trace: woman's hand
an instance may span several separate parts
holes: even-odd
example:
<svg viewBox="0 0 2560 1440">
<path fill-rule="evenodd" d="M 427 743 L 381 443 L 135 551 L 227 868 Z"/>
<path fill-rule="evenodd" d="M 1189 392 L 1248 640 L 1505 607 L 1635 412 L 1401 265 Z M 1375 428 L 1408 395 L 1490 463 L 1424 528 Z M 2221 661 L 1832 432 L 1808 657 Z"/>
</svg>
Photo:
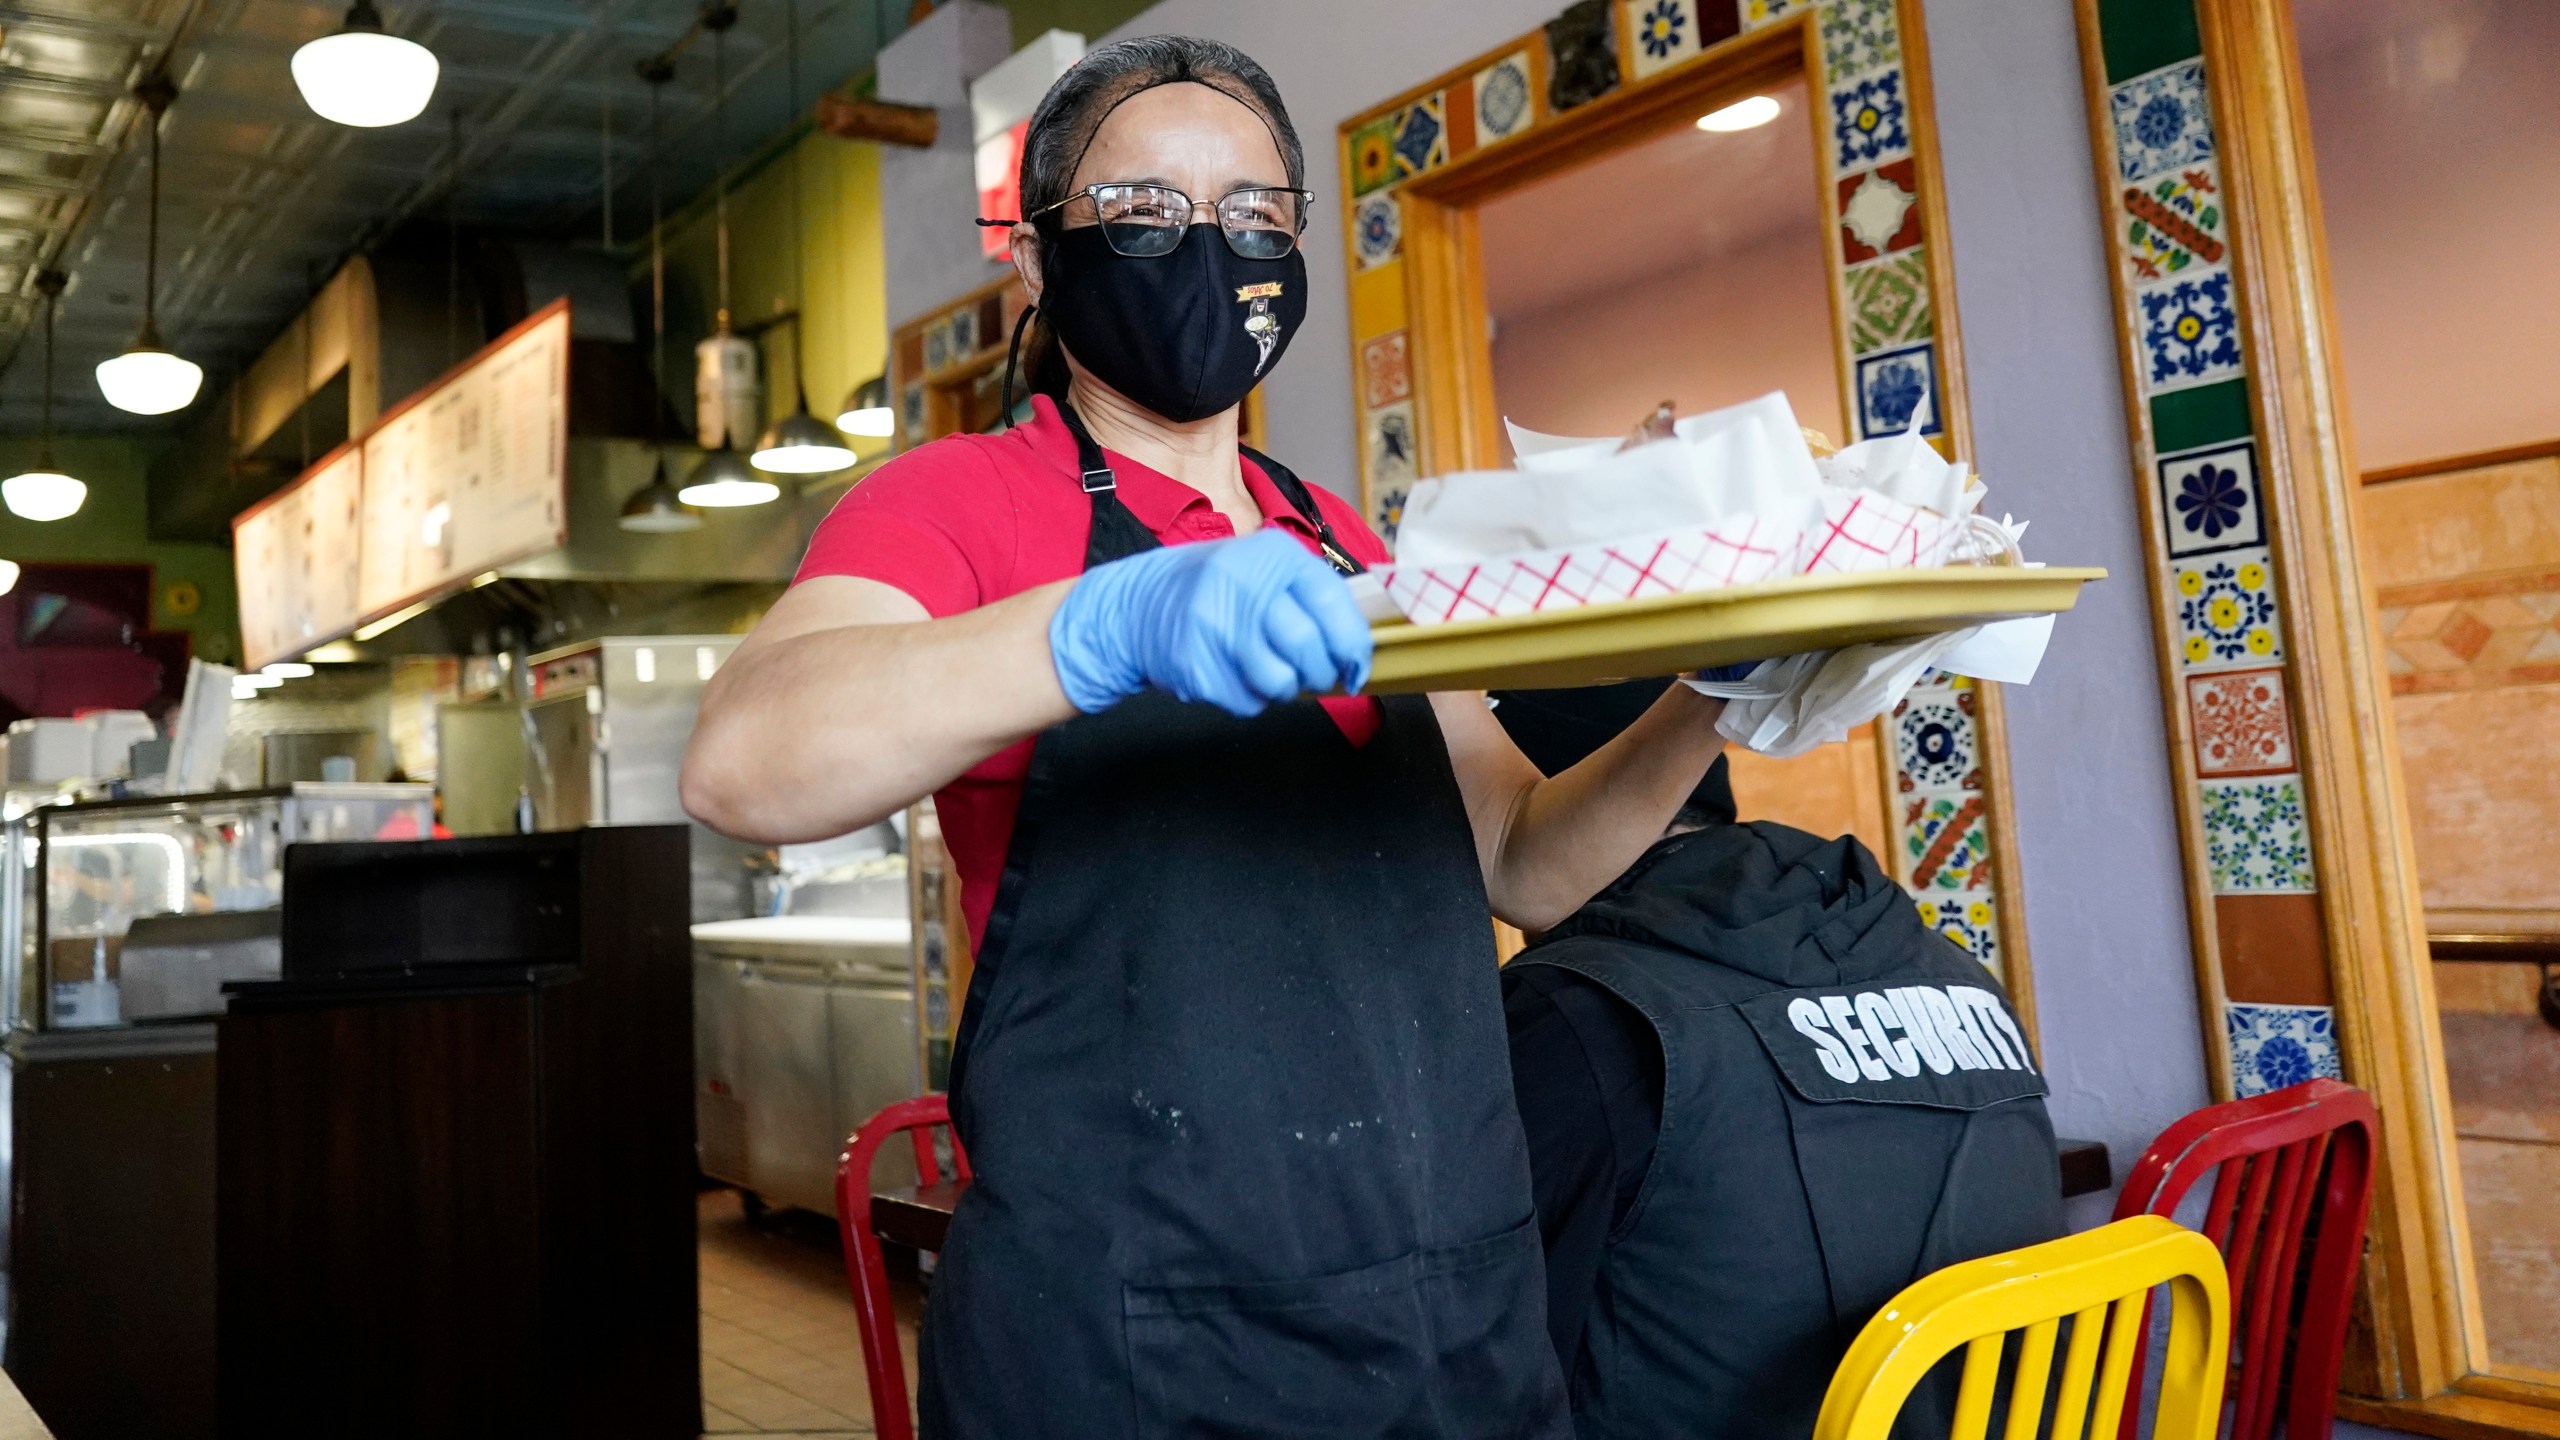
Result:
<svg viewBox="0 0 2560 1440">
<path fill-rule="evenodd" d="M 1050 646 L 1060 686 L 1078 710 L 1094 714 L 1152 687 L 1246 717 L 1307 692 L 1356 691 L 1366 680 L 1373 650 L 1369 627 L 1340 577 L 1286 533 L 1266 529 L 1248 537 L 1159 548 L 1090 569 L 1073 585 L 1049 622 Z"/>
</svg>

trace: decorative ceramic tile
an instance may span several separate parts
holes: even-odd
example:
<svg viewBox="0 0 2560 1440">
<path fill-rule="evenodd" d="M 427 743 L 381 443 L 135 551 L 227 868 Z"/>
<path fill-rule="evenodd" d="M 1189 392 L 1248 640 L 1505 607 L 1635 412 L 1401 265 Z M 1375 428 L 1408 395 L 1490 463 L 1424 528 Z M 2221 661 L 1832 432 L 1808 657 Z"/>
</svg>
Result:
<svg viewBox="0 0 2560 1440">
<path fill-rule="evenodd" d="M 1443 96 L 1436 93 L 1404 108 L 1395 119 L 1393 150 L 1399 178 L 1423 173 L 1445 162 L 1448 156 Z"/>
<path fill-rule="evenodd" d="M 1623 20 L 1629 27 L 1632 39 L 1631 55 L 1633 75 L 1640 79 L 1667 68 L 1699 53 L 1701 32 L 1693 8 L 1697 0 L 1622 0 Z"/>
<path fill-rule="evenodd" d="M 2169 551 L 2173 555 L 2195 554 L 2264 543 L 2264 535 L 2253 442 L 2244 441 L 2200 451 L 2161 457 L 2156 463 Z"/>
<path fill-rule="evenodd" d="M 2216 152 L 2201 58 L 2179 62 L 2112 88 L 2110 100 L 2121 179 L 2131 181 L 2186 168 L 2212 158 Z"/>
<path fill-rule="evenodd" d="M 1977 890 L 1990 888 L 1989 852 L 1984 821 L 1985 799 L 1980 793 L 1915 796 L 1906 801 L 1902 839 L 1908 888 L 1916 892 Z"/>
<path fill-rule="evenodd" d="M 1533 117 L 1530 58 L 1526 49 L 1514 53 L 1477 72 L 1473 78 L 1473 105 L 1479 146 L 1488 145 L 1525 131 Z"/>
<path fill-rule="evenodd" d="M 1922 237 L 1922 219 L 1916 196 L 1916 168 L 1908 157 L 1858 174 L 1841 177 L 1836 184 L 1841 217 L 1843 264 L 1853 264 L 1918 245 Z"/>
<path fill-rule="evenodd" d="M 2226 1034 L 2231 1054 L 2235 1098 L 2249 1098 L 2318 1078 L 2343 1079 L 2333 1013 L 2330 1007 L 2240 1003 L 2226 1004 Z"/>
<path fill-rule="evenodd" d="M 1892 717 L 1899 791 L 1980 789 L 1981 783 L 1974 713 L 1975 693 L 1944 688 L 1914 691 L 1898 705 Z"/>
<path fill-rule="evenodd" d="M 2211 383 L 2241 374 L 2241 359 L 2230 272 L 2225 268 L 2193 272 L 2134 293 L 2145 356 L 2145 389 L 2153 393 Z"/>
<path fill-rule="evenodd" d="M 1355 203 L 1354 237 L 1359 266 L 1364 269 L 1395 259 L 1399 253 L 1401 236 L 1401 208 L 1397 195 L 1390 191 L 1360 197 Z"/>
<path fill-rule="evenodd" d="M 1352 186 L 1354 196 L 1369 194 L 1395 180 L 1395 122 L 1398 116 L 1392 113 L 1373 120 L 1354 131 L 1349 144 Z"/>
<path fill-rule="evenodd" d="M 1365 343 L 1361 350 L 1362 383 L 1364 408 L 1373 410 L 1411 398 L 1411 388 L 1408 340 L 1407 332 L 1398 331 Z"/>
<path fill-rule="evenodd" d="M 1478 145 L 1473 77 L 1461 77 L 1443 89 L 1442 117 L 1447 127 L 1445 146 L 1448 158 L 1454 160 L 1472 152 Z"/>
<path fill-rule="evenodd" d="M 1372 522 L 1379 536 L 1392 548 L 1395 540 L 1409 492 L 1403 485 L 1377 490 L 1375 512 L 1372 517 Z"/>
<path fill-rule="evenodd" d="M 975 353 L 983 343 L 979 337 L 976 310 L 964 309 L 954 313 L 948 318 L 950 355 L 954 361 L 964 360 Z"/>
<path fill-rule="evenodd" d="M 2207 779 L 2202 781 L 2207 855 L 2212 887 L 2218 894 L 2305 893 L 2316 889 L 2299 775 L 2287 774 L 2249 779 Z"/>
<path fill-rule="evenodd" d="M 2158 453 L 2179 453 L 2252 436 L 2254 424 L 2246 379 L 2237 378 L 2186 390 L 2155 393 L 2147 403 Z"/>
<path fill-rule="evenodd" d="M 1925 925 L 1961 948 L 1997 975 L 2001 971 L 1994 895 L 1987 890 L 1961 896 L 1923 896 L 1915 900 Z"/>
<path fill-rule="evenodd" d="M 1911 426 L 1915 413 L 1922 417 L 1921 434 L 1937 434 L 1942 427 L 1934 401 L 1938 386 L 1933 345 L 1923 344 L 1856 357 L 1854 364 L 1859 438 L 1870 438 L 1901 433 Z"/>
<path fill-rule="evenodd" d="M 1744 29 L 1756 28 L 1801 13 L 1812 6 L 1815 0 L 1736 0 L 1738 16 Z"/>
<path fill-rule="evenodd" d="M 1899 63 L 1901 56 L 1895 0 L 1833 0 L 1821 9 L 1818 24 L 1826 71 L 1834 80 Z"/>
<path fill-rule="evenodd" d="M 1408 490 L 1415 479 L 1418 462 L 1418 436 L 1412 402 L 1408 400 L 1370 412 L 1366 424 L 1367 474 L 1373 494 Z"/>
<path fill-rule="evenodd" d="M 1933 331 L 1926 262 L 1921 252 L 1909 251 L 1849 270 L 1844 278 L 1848 294 L 1849 346 L 1854 353 L 1930 339 Z"/>
<path fill-rule="evenodd" d="M 925 346 L 924 350 L 925 368 L 928 373 L 940 371 L 956 358 L 951 343 L 951 327 L 947 317 L 928 322 L 924 331 Z"/>
<path fill-rule="evenodd" d="M 919 381 L 905 387 L 901 400 L 901 424 L 903 443 L 910 445 L 922 443 L 927 421 L 927 389 Z"/>
<path fill-rule="evenodd" d="M 2215 164 L 2207 161 L 2124 187 L 2121 196 L 2121 215 L 2129 284 L 2142 285 L 2203 266 L 2219 265 L 2228 254 L 2224 205 Z"/>
<path fill-rule="evenodd" d="M 2543 572 L 2527 572 L 2500 579 L 2398 586 L 2382 593 L 2379 617 L 2395 694 L 2436 693 L 2560 682 L 2560 581 Z"/>
<path fill-rule="evenodd" d="M 2281 667 L 2260 670 L 2220 672 L 2185 677 L 2199 774 L 2210 778 L 2282 774 L 2296 769 Z"/>
<path fill-rule="evenodd" d="M 2181 657 L 2187 670 L 2198 671 L 2258 667 L 2283 661 L 2284 653 L 2269 549 L 2260 545 L 2214 555 L 2174 560 L 2171 565 L 2180 631 Z"/>
<path fill-rule="evenodd" d="M 1881 164 L 1907 154 L 1910 145 L 1902 70 L 1896 68 L 1849 80 L 1834 80 L 1829 91 L 1835 154 L 1835 170 L 1843 171 Z"/>
<path fill-rule="evenodd" d="M 1615 90 L 1621 82 L 1613 17 L 1616 12 L 1615 0 L 1576 0 L 1543 27 L 1549 50 L 1548 110 L 1564 112 Z"/>
</svg>

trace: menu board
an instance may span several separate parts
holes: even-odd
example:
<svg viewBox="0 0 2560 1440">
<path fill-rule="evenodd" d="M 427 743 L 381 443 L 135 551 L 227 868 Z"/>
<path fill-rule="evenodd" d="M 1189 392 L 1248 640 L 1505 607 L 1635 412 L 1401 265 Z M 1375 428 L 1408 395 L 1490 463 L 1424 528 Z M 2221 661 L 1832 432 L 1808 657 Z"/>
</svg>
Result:
<svg viewBox="0 0 2560 1440">
<path fill-rule="evenodd" d="M 353 629 L 363 617 L 353 559 L 358 550 L 364 471 L 362 448 L 350 444 L 332 455 L 295 484 L 234 524 L 240 614 L 245 653 L 253 666 L 295 654 Z"/>
<path fill-rule="evenodd" d="M 252 666 L 292 656 L 490 570 L 566 543 L 567 378 L 571 319 L 566 301 L 554 303 L 394 410 L 366 434 L 233 523 L 245 656 Z"/>
</svg>

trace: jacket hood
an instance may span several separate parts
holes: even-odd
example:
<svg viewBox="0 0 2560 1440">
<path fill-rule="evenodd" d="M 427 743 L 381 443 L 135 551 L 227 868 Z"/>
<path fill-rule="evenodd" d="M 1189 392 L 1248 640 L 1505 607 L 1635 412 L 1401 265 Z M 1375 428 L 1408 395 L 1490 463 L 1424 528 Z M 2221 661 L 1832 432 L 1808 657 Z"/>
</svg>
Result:
<svg viewBox="0 0 2560 1440">
<path fill-rule="evenodd" d="M 1858 983 L 1908 964 L 1913 937 L 1929 933 L 1911 901 L 1863 844 L 1848 836 L 1827 840 L 1777 823 L 1752 822 L 1714 826 L 1665 838 L 1576 914 L 1539 938 L 1541 944 L 1575 935 L 1606 935 L 1693 955 L 1789 988 Z"/>
</svg>

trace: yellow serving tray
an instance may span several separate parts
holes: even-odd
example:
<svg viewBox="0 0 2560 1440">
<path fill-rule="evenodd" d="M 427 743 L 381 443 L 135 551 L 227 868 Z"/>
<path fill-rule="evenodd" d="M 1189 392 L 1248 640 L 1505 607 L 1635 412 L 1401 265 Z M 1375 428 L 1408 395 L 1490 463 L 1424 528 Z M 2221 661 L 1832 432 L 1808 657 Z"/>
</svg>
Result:
<svg viewBox="0 0 2560 1440">
<path fill-rule="evenodd" d="M 2068 611 L 2084 583 L 2105 577 L 2103 568 L 1982 566 L 1887 570 L 1841 575 L 1802 576 L 1706 591 L 1427 626 L 1396 620 L 1374 626 L 1375 658 L 1367 692 L 1381 693 L 1577 686 L 1631 678 L 1668 676 L 1703 667 L 1862 643 L 1919 637 L 1997 620 Z"/>
</svg>

